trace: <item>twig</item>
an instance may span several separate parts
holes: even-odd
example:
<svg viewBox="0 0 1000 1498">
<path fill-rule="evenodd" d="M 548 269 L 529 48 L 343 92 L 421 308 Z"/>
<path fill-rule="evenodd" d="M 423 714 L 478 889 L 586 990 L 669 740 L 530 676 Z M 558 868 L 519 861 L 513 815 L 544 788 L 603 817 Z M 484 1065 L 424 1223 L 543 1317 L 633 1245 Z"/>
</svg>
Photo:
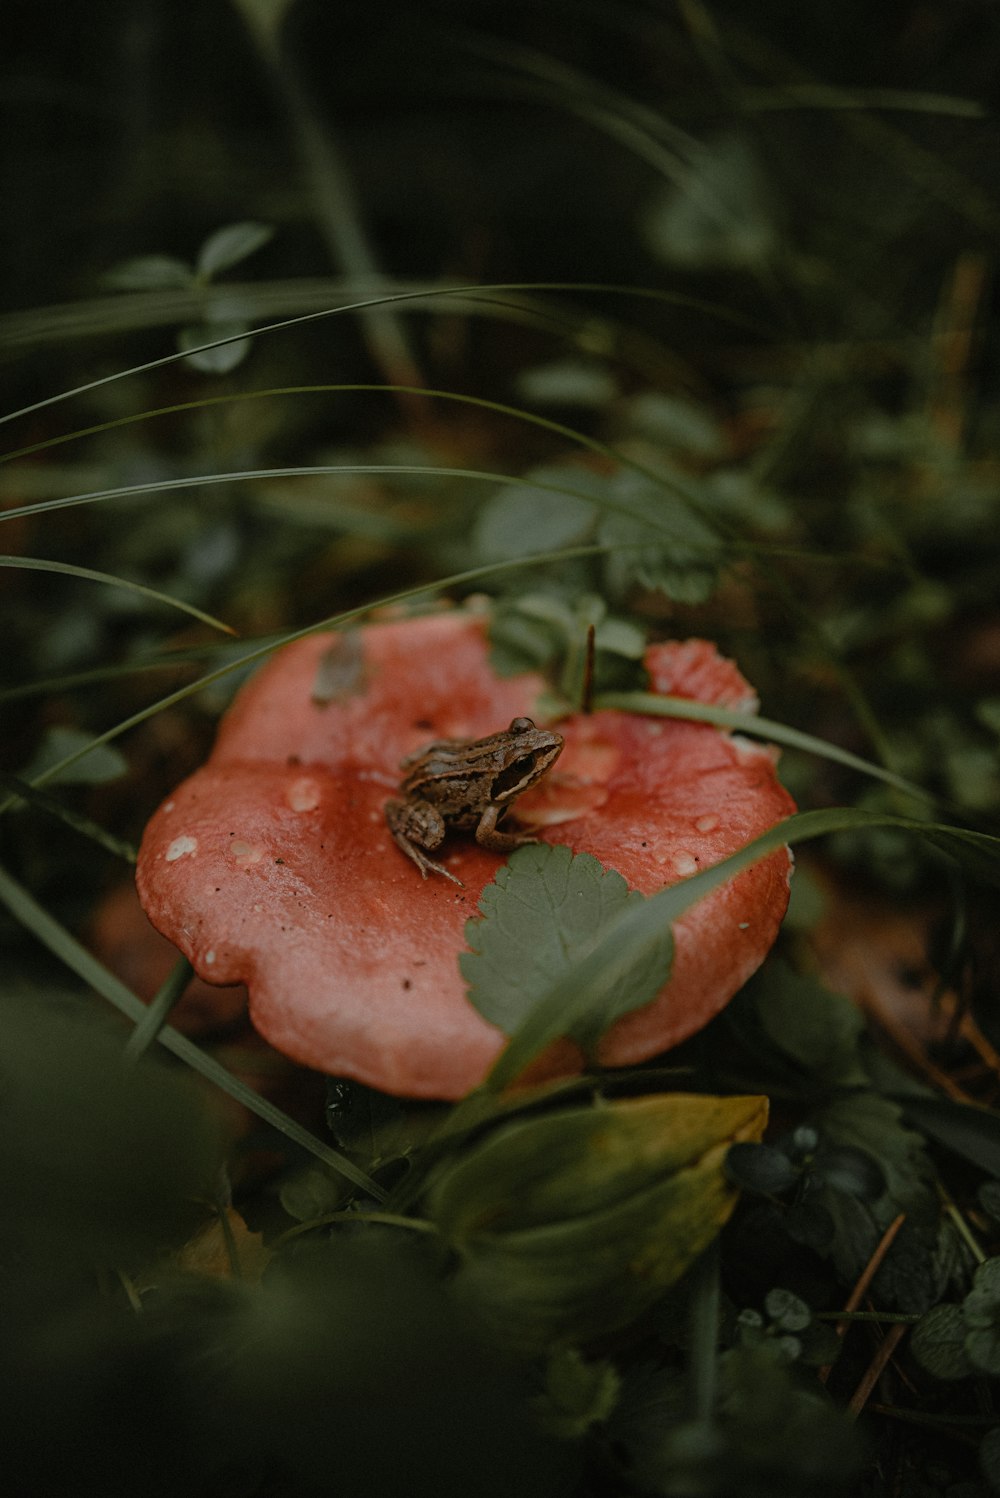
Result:
<svg viewBox="0 0 1000 1498">
<path fill-rule="evenodd" d="M 874 1387 L 893 1355 L 897 1346 L 907 1330 L 907 1326 L 903 1324 L 896 1324 L 888 1332 L 878 1347 L 866 1372 L 848 1404 L 848 1411 L 852 1418 L 856 1418 L 862 1411 Z"/>
<path fill-rule="evenodd" d="M 854 1286 L 843 1309 L 846 1317 L 857 1311 L 887 1253 L 905 1220 L 905 1214 L 900 1213 L 893 1221 L 886 1230 Z M 833 1364 L 827 1364 L 820 1368 L 817 1375 L 821 1383 L 827 1383 Z M 849 1319 L 839 1321 L 835 1329 L 838 1336 L 843 1337 L 850 1324 Z"/>
</svg>

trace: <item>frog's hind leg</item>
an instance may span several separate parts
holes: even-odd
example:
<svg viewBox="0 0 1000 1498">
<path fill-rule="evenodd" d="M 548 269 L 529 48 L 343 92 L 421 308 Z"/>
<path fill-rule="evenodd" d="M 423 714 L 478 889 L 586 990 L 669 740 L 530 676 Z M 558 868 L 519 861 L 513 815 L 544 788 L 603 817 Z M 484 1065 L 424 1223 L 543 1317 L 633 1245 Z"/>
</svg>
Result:
<svg viewBox="0 0 1000 1498">
<path fill-rule="evenodd" d="M 428 802 L 411 802 L 390 798 L 385 807 L 386 821 L 394 839 L 402 851 L 416 864 L 425 879 L 430 871 L 439 873 L 462 887 L 462 882 L 443 865 L 427 856 L 426 849 L 436 849 L 445 839 L 446 825 L 436 808 Z"/>
</svg>

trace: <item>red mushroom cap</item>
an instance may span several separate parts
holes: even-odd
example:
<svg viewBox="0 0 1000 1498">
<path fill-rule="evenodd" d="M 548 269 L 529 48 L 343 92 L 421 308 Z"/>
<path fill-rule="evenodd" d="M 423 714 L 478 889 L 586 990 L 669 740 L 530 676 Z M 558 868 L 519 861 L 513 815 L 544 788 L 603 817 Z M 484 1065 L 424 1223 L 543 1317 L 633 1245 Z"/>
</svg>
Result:
<svg viewBox="0 0 1000 1498">
<path fill-rule="evenodd" d="M 401 759 L 436 738 L 481 738 L 534 711 L 544 683 L 535 673 L 499 678 L 489 665 L 484 618 L 459 611 L 366 627 L 353 634 L 336 694 L 324 704 L 313 696 L 334 636 L 311 636 L 278 653 L 241 692 L 224 719 L 210 761 L 180 786 L 149 822 L 141 847 L 136 880 L 147 915 L 210 983 L 248 985 L 252 1021 L 273 1046 L 306 1065 L 404 1096 L 456 1099 L 481 1081 L 506 1041 L 469 1003 L 456 959 L 465 948 L 464 926 L 504 857 L 456 833 L 436 853 L 465 887 L 434 873 L 425 880 L 395 843 L 384 820 L 385 801 L 399 789 Z M 776 776 L 773 751 L 703 724 L 603 711 L 560 721 L 566 748 L 546 779 L 516 802 L 515 816 L 542 840 L 591 853 L 646 895 L 718 861 L 795 809 Z M 600 1042 L 598 1058 L 604 1065 L 624 1065 L 656 1054 L 696 1031 L 717 1013 L 765 958 L 787 906 L 790 853 L 782 849 L 705 897 L 675 923 L 675 960 L 670 980 L 653 1003 L 617 1021 Z M 652 646 L 645 657 L 653 690 L 750 710 L 755 697 L 737 669 L 705 641 Z M 572 1072 L 583 1064 L 576 1047 L 564 1041 L 546 1057 L 548 1072 Z"/>
</svg>

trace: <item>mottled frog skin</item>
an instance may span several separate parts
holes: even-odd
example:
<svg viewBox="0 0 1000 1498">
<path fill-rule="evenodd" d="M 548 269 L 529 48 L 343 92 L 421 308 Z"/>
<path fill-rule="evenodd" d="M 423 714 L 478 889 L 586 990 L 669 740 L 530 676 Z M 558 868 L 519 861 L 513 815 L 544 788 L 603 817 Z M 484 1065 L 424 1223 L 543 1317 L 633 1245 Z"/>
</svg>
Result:
<svg viewBox="0 0 1000 1498">
<path fill-rule="evenodd" d="M 526 834 L 501 830 L 498 825 L 518 796 L 535 784 L 549 770 L 563 749 L 564 741 L 558 732 L 537 728 L 530 718 L 515 718 L 507 730 L 476 740 L 445 740 L 433 742 L 401 762 L 401 769 L 407 772 L 400 786 L 401 797 L 388 800 L 384 814 L 395 841 L 426 877 L 431 870 L 461 884 L 444 866 L 427 856 L 440 846 L 451 829 L 475 829 L 476 842 L 485 848 L 502 853 L 537 840 Z"/>
</svg>

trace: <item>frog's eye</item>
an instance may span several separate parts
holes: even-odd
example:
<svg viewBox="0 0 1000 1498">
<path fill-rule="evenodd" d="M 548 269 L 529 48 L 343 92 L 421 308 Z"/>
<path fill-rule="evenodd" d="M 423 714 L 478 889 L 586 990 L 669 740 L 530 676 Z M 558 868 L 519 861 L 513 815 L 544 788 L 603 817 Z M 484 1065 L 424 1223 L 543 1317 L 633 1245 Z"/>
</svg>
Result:
<svg viewBox="0 0 1000 1498">
<path fill-rule="evenodd" d="M 508 731 L 511 733 L 523 733 L 535 730 L 534 722 L 530 719 L 525 717 L 519 717 L 512 720 Z"/>
</svg>

